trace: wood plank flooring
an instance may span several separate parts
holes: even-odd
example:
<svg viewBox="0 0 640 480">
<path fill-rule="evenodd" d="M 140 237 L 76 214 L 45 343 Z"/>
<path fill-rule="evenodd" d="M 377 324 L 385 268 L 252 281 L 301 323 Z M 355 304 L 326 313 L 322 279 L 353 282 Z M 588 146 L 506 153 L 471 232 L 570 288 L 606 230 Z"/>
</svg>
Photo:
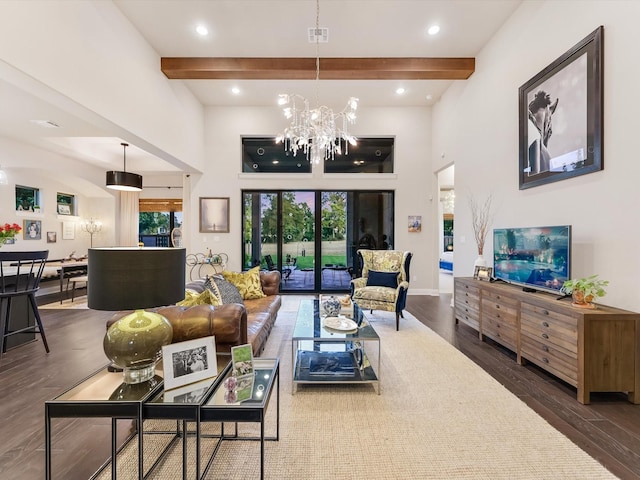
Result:
<svg viewBox="0 0 640 480">
<path fill-rule="evenodd" d="M 551 424 L 622 479 L 640 479 L 640 406 L 631 405 L 622 394 L 597 394 L 592 396 L 592 405 L 580 405 L 575 398 L 576 390 L 532 365 L 520 366 L 515 363 L 515 355 L 491 342 L 480 342 L 476 332 L 464 325 L 455 325 L 450 294 L 439 297 L 427 296 L 409 296 L 407 310 L 460 350 L 536 411 Z M 9 351 L 0 363 L 0 479 L 31 480 L 44 479 L 44 403 L 106 364 L 102 346 L 105 322 L 112 315 L 107 312 L 68 309 L 64 310 L 41 308 L 41 313 L 51 351 L 47 356 L 40 340 Z M 53 424 L 53 470 L 55 479 L 80 480 L 88 478 L 109 456 L 110 419 L 54 419 Z M 130 421 L 121 421 L 119 432 L 123 436 L 128 433 Z"/>
</svg>

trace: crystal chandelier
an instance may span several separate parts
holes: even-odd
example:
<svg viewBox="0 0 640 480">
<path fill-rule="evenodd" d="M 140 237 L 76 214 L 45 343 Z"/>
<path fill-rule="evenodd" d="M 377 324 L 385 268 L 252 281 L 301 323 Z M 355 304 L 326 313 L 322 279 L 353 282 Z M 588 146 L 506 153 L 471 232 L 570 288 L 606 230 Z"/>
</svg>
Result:
<svg viewBox="0 0 640 480">
<path fill-rule="evenodd" d="M 307 99 L 297 94 L 280 94 L 278 101 L 286 118 L 292 121 L 282 134 L 276 136 L 276 143 L 282 142 L 285 149 L 293 152 L 294 157 L 300 149 L 312 163 L 318 164 L 321 158 L 334 160 L 336 154 L 340 155 L 344 143 L 344 153 L 348 155 L 348 144 L 357 145 L 357 138 L 348 132 L 348 125 L 355 123 L 358 98 L 350 97 L 345 108 L 336 114 L 328 106 L 318 106 L 318 91 L 320 66 L 319 49 L 319 0 L 316 1 L 316 107 L 311 110 Z"/>
</svg>

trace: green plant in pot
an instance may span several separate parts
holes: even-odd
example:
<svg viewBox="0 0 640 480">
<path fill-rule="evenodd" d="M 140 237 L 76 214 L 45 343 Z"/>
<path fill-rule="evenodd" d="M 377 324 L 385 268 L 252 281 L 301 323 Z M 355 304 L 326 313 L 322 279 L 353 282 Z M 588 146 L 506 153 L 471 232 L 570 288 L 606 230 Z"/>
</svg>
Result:
<svg viewBox="0 0 640 480">
<path fill-rule="evenodd" d="M 571 294 L 573 299 L 572 305 L 583 308 L 595 308 L 594 301 L 595 303 L 596 298 L 606 295 L 605 287 L 609 286 L 609 281 L 598 279 L 598 274 L 578 279 L 572 279 L 564 282 L 561 291 L 567 294 Z"/>
</svg>

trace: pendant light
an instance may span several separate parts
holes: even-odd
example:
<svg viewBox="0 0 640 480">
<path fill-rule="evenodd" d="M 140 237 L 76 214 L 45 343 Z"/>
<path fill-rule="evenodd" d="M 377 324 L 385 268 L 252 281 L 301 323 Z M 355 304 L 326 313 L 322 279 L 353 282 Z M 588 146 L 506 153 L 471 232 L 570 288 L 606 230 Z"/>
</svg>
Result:
<svg viewBox="0 0 640 480">
<path fill-rule="evenodd" d="M 137 174 L 126 171 L 126 149 L 129 145 L 126 143 L 121 143 L 124 151 L 124 167 L 123 171 L 108 171 L 106 174 L 106 186 L 111 189 L 123 191 L 142 191 L 142 176 Z"/>
</svg>

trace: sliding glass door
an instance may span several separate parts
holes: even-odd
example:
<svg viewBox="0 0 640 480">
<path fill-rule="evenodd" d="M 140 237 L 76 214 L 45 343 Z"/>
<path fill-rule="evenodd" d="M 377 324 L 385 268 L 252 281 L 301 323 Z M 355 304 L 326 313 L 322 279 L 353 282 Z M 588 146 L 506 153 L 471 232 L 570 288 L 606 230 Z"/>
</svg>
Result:
<svg viewBox="0 0 640 480">
<path fill-rule="evenodd" d="M 243 248 L 245 269 L 258 265 L 267 270 L 278 270 L 282 272 L 281 291 L 293 291 L 316 292 L 320 291 L 335 292 L 347 291 L 352 277 L 360 272 L 356 257 L 357 248 L 390 248 L 393 234 L 393 191 L 300 191 L 243 191 Z"/>
</svg>

